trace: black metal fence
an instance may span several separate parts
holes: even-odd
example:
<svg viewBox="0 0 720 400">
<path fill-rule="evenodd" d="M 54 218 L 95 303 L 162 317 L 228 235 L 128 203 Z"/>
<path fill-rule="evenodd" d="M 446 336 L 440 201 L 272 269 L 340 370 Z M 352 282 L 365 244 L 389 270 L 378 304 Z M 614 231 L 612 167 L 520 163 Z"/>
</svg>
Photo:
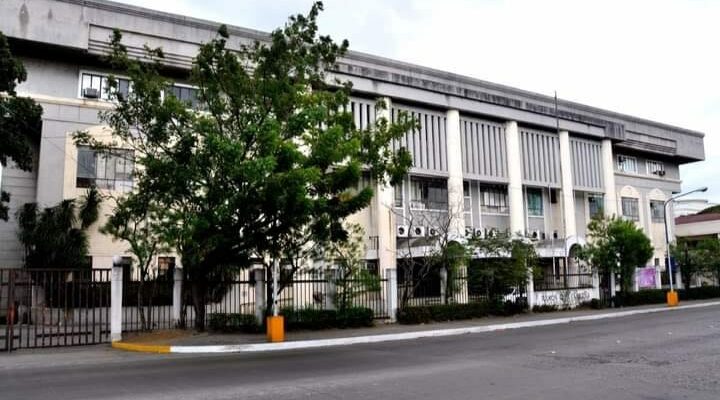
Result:
<svg viewBox="0 0 720 400">
<path fill-rule="evenodd" d="M 122 302 L 122 332 L 134 332 L 176 328 L 172 312 L 173 306 L 173 290 L 174 282 L 171 276 L 163 276 L 142 281 L 136 278 L 123 281 Z"/>
<path fill-rule="evenodd" d="M 593 273 L 578 273 L 576 274 L 548 275 L 535 278 L 533 282 L 535 291 L 550 291 L 557 290 L 578 289 L 593 288 Z"/>
<path fill-rule="evenodd" d="M 490 282 L 482 277 L 475 274 L 459 274 L 442 280 L 439 274 L 422 280 L 411 281 L 407 280 L 398 281 L 398 301 L 399 307 L 414 306 L 424 306 L 442 304 L 462 304 L 493 301 L 510 302 L 526 301 L 526 295 L 524 285 L 512 285 L 495 282 Z"/>
<path fill-rule="evenodd" d="M 208 282 L 205 289 L 200 291 L 205 293 L 204 302 L 204 318 L 197 319 L 195 302 L 203 300 L 194 298 L 192 282 L 183 282 L 183 290 L 180 320 L 180 326 L 188 328 L 198 328 L 198 324 L 202 323 L 205 328 L 214 314 L 237 314 L 254 315 L 256 307 L 256 301 L 262 301 L 255 296 L 263 297 L 265 292 L 256 286 L 260 283 L 254 281 L 244 274 L 239 273 L 230 275 Z"/>
<path fill-rule="evenodd" d="M 109 341 L 110 307 L 110 270 L 52 269 L 40 270 L 0 269 L 0 336 L 0 349 L 9 351 L 21 348 L 68 346 L 94 344 Z"/>
</svg>

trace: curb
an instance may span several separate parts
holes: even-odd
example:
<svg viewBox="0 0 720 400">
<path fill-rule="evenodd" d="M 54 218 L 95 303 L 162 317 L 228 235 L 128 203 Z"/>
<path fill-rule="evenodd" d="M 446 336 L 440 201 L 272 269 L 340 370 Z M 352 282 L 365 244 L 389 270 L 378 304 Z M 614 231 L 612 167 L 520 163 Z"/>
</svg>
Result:
<svg viewBox="0 0 720 400">
<path fill-rule="evenodd" d="M 305 349 L 375 343 L 461 335 L 475 333 L 484 333 L 515 329 L 565 324 L 576 322 L 589 321 L 663 312 L 688 309 L 702 308 L 720 305 L 720 301 L 673 307 L 664 307 L 580 316 L 499 324 L 448 329 L 443 329 L 398 333 L 327 339 L 305 340 L 276 343 L 267 343 L 236 345 L 215 345 L 181 346 L 154 345 L 135 343 L 113 342 L 111 347 L 129 351 L 157 353 L 225 353 L 258 352 Z"/>
<path fill-rule="evenodd" d="M 119 341 L 114 341 L 110 344 L 112 348 L 128 351 L 140 352 L 151 353 L 171 353 L 171 346 L 167 345 L 155 345 L 135 343 L 130 343 Z"/>
</svg>

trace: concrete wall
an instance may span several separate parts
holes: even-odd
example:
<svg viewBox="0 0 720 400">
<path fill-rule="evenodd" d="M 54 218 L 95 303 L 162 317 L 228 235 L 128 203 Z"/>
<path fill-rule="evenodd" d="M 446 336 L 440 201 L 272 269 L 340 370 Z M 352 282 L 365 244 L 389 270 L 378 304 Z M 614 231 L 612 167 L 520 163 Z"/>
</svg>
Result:
<svg viewBox="0 0 720 400">
<path fill-rule="evenodd" d="M 0 3 L 0 25 L 8 36 L 40 43 L 48 43 L 100 55 L 107 51 L 111 28 L 116 27 L 125 32 L 124 42 L 132 53 L 141 56 L 143 44 L 163 47 L 169 65 L 180 68 L 188 68 L 199 44 L 208 41 L 215 36 L 219 24 L 213 22 L 102 1 L 94 0 L 79 2 L 72 0 L 6 0 Z M 354 82 L 356 91 L 409 100 L 445 109 L 457 109 L 471 114 L 486 115 L 547 128 L 555 128 L 554 101 L 552 97 L 419 66 L 360 53 L 351 53 L 338 64 L 337 74 Z M 597 137 L 609 137 L 617 140 L 632 139 L 623 144 L 628 148 L 664 154 L 671 152 L 681 157 L 703 159 L 702 134 L 696 132 L 567 101 L 559 100 L 560 129 Z M 230 26 L 229 31 L 233 36 L 227 43 L 232 49 L 254 40 L 265 40 L 268 34 L 250 29 Z"/>
<path fill-rule="evenodd" d="M 2 176 L 0 189 L 11 194 L 9 206 L 9 218 L 7 222 L 0 220 L 0 268 L 7 267 L 21 267 L 23 262 L 24 252 L 18 238 L 17 212 L 22 208 L 23 204 L 35 201 L 36 193 L 37 169 L 37 162 L 33 165 L 33 170 L 29 172 L 20 170 L 14 163 L 10 162 L 7 167 L 1 169 Z"/>
</svg>

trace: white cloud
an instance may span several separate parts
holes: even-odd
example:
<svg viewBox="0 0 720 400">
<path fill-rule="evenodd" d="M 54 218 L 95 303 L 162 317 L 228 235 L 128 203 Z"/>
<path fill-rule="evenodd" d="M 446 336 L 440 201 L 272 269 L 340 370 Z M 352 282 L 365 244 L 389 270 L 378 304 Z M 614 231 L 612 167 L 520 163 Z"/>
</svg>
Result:
<svg viewBox="0 0 720 400">
<path fill-rule="evenodd" d="M 353 49 L 446 70 L 551 95 L 555 89 L 562 98 L 705 132 L 706 161 L 685 166 L 681 169 L 685 190 L 705 185 L 711 187 L 707 197 L 720 203 L 720 185 L 715 179 L 720 171 L 720 56 L 715 41 L 720 35 L 720 2 L 640 1 L 532 1 L 412 0 L 392 1 L 374 0 L 356 1 L 326 0 L 320 29 L 337 39 L 348 38 Z M 152 3 L 153 8 L 267 31 L 283 23 L 289 14 L 307 11 L 311 0 L 240 1 L 224 0 L 160 0 Z M 147 2 L 137 0 L 123 0 L 141 6 Z"/>
</svg>

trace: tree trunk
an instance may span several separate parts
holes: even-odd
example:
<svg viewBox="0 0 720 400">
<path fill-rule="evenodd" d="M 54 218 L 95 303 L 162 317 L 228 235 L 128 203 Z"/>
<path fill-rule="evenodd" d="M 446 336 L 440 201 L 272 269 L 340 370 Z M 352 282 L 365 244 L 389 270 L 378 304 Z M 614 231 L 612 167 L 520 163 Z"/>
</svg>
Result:
<svg viewBox="0 0 720 400">
<path fill-rule="evenodd" d="M 192 290 L 193 304 L 195 312 L 195 330 L 202 332 L 205 330 L 205 307 L 206 301 L 205 297 L 206 291 L 206 286 L 204 282 L 192 281 Z"/>
</svg>

